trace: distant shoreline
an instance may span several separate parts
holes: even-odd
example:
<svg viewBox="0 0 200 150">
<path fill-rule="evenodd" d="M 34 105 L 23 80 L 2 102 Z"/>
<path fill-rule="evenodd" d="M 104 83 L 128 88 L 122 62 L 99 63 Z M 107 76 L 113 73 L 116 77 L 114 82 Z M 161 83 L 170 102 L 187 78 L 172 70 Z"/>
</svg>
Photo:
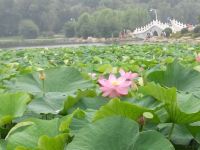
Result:
<svg viewBox="0 0 200 150">
<path fill-rule="evenodd" d="M 50 48 L 69 47 L 89 46 L 103 46 L 117 44 L 121 45 L 124 44 L 152 44 L 161 43 L 165 44 L 167 43 L 171 44 L 176 43 L 185 43 L 196 44 L 200 44 L 200 38 L 194 39 L 192 39 L 188 37 L 183 37 L 179 39 L 168 39 L 154 38 L 148 41 L 144 41 L 144 40 L 130 38 L 124 39 L 115 38 L 105 39 L 104 38 L 92 40 L 92 39 L 87 40 L 75 38 L 69 39 L 65 38 L 51 39 L 27 39 L 23 40 L 23 39 L 4 40 L 0 40 L 0 49 L 16 49 L 35 48 L 46 48 L 44 47 Z"/>
<path fill-rule="evenodd" d="M 37 47 L 60 46 L 65 46 L 82 45 L 103 45 L 118 44 L 122 43 L 131 42 L 135 40 L 128 38 L 127 39 L 111 38 L 107 39 L 103 38 L 96 39 L 98 38 L 92 38 L 85 40 L 87 39 L 75 38 L 69 38 L 71 39 L 63 38 L 54 38 L 50 39 L 11 39 L 1 40 L 0 38 L 0 49 L 8 48 L 12 48 L 29 47 Z"/>
</svg>

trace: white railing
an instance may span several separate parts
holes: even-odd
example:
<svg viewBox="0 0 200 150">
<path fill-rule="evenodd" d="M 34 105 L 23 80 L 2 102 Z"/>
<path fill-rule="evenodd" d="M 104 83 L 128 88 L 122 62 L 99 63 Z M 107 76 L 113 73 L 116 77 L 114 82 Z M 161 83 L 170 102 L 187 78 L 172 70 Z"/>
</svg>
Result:
<svg viewBox="0 0 200 150">
<path fill-rule="evenodd" d="M 170 24 L 166 23 L 162 23 L 162 22 L 158 20 L 154 20 L 145 26 L 138 28 L 137 27 L 133 33 L 134 34 L 138 34 L 143 33 L 151 29 L 152 27 L 157 26 L 157 27 L 162 29 L 165 30 L 163 29 L 170 27 L 168 28 L 172 28 L 173 32 L 176 32 L 181 30 L 182 29 L 187 27 L 187 25 L 180 22 L 174 19 L 169 21 L 172 23 Z"/>
<path fill-rule="evenodd" d="M 180 22 L 174 19 L 169 21 L 171 22 L 171 27 L 174 33 L 175 32 L 182 31 L 180 30 L 187 27 L 187 25 Z"/>
<path fill-rule="evenodd" d="M 153 20 L 153 21 L 146 25 L 146 26 L 138 28 L 135 29 L 134 34 L 144 33 L 145 32 L 149 30 L 154 26 L 158 26 L 160 28 L 164 30 L 166 28 L 170 26 L 166 23 L 162 23 L 161 21 L 157 20 Z"/>
</svg>

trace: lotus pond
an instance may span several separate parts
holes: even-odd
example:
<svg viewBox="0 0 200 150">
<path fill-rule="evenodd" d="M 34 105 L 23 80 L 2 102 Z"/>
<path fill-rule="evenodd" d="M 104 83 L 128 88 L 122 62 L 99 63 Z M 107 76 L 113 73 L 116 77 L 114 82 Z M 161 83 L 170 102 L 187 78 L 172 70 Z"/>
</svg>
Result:
<svg viewBox="0 0 200 150">
<path fill-rule="evenodd" d="M 200 45 L 173 44 L 173 45 L 154 44 L 152 45 L 135 45 L 92 47 L 69 48 L 10 50 L 0 50 L 0 150 L 176 150 L 200 150 Z"/>
</svg>

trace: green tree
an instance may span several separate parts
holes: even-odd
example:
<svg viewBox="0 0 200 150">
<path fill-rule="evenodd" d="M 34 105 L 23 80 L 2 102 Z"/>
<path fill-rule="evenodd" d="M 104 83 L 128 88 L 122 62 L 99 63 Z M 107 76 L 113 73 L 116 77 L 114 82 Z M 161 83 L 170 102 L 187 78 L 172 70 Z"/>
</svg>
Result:
<svg viewBox="0 0 200 150">
<path fill-rule="evenodd" d="M 194 33 L 200 33 L 200 25 L 199 25 L 194 28 Z"/>
<path fill-rule="evenodd" d="M 123 13 L 122 22 L 123 28 L 133 30 L 137 27 L 143 26 L 147 24 L 150 20 L 150 18 L 149 14 L 146 9 L 140 8 L 130 8 L 126 10 Z"/>
<path fill-rule="evenodd" d="M 76 33 L 76 22 L 74 21 L 68 21 L 70 22 L 65 23 L 64 28 L 65 36 L 68 37 L 74 37 Z"/>
<path fill-rule="evenodd" d="M 198 22 L 200 25 L 200 14 L 198 17 Z"/>
<path fill-rule="evenodd" d="M 84 5 L 88 6 L 92 8 L 97 7 L 99 3 L 99 0 L 82 0 L 84 4 Z"/>
<path fill-rule="evenodd" d="M 98 36 L 104 37 L 109 38 L 107 37 L 112 37 L 113 35 L 118 36 L 120 31 L 122 30 L 121 21 L 120 17 L 119 12 L 111 10 L 112 9 L 104 9 L 100 11 L 96 17 L 96 31 Z"/>
<path fill-rule="evenodd" d="M 171 28 L 166 28 L 163 30 L 166 34 L 166 37 L 170 37 L 170 36 L 172 33 L 173 32 Z"/>
<path fill-rule="evenodd" d="M 22 19 L 26 19 L 33 20 L 33 21 L 39 28 L 41 32 L 48 32 L 53 31 L 55 25 L 58 20 L 56 19 L 58 18 L 57 13 L 57 9 L 60 9 L 58 8 L 57 7 L 57 2 L 54 0 L 16 0 L 16 5 L 21 15 Z"/>
<path fill-rule="evenodd" d="M 101 0 L 100 5 L 102 5 L 104 7 L 113 9 L 122 8 L 124 7 L 124 1 L 120 0 Z"/>
<path fill-rule="evenodd" d="M 173 10 L 174 17 L 181 21 L 186 23 L 197 24 L 198 22 L 197 17 L 200 13 L 200 1 L 197 2 L 196 0 L 182 0 L 181 2 L 180 0 L 180 4 L 179 2 L 174 8 L 174 12 Z"/>
<path fill-rule="evenodd" d="M 19 29 L 19 34 L 23 36 L 25 38 L 37 38 L 37 37 L 39 34 L 39 29 L 37 25 L 31 20 L 23 20 L 20 22 Z"/>
<path fill-rule="evenodd" d="M 76 27 L 77 34 L 79 37 L 88 38 L 89 36 L 93 36 L 94 34 L 94 23 L 92 21 L 92 17 L 87 13 L 85 13 L 81 15 L 78 19 L 77 28 Z"/>
<path fill-rule="evenodd" d="M 189 32 L 188 29 L 189 28 L 184 28 L 181 30 L 181 34 L 185 34 Z"/>
<path fill-rule="evenodd" d="M 123 29 L 128 29 L 133 30 L 137 27 L 143 26 L 144 25 L 155 17 L 155 14 L 147 11 L 151 8 L 157 9 L 158 14 L 158 18 L 162 21 L 167 21 L 169 17 L 173 17 L 179 21 L 186 23 L 196 24 L 200 23 L 200 18 L 198 19 L 200 12 L 200 1 L 198 0 L 130 0 L 0 0 L 0 36 L 13 36 L 18 34 L 18 26 L 21 20 L 31 20 L 39 27 L 40 33 L 45 34 L 50 33 L 52 34 L 57 33 L 61 33 L 64 25 L 72 18 L 79 20 L 84 13 L 89 13 L 89 21 L 83 25 L 77 24 L 77 35 L 82 36 L 84 31 L 85 37 L 89 36 L 110 37 L 112 34 L 117 35 L 118 32 Z M 103 13 L 107 9 L 108 14 Z M 86 27 L 90 27 L 87 30 Z"/>
<path fill-rule="evenodd" d="M 15 1 L 13 0 L 0 0 L 0 36 L 12 36 L 17 34 L 18 32 L 18 26 L 17 26 L 19 22 L 20 18 L 20 16 L 15 6 Z"/>
</svg>

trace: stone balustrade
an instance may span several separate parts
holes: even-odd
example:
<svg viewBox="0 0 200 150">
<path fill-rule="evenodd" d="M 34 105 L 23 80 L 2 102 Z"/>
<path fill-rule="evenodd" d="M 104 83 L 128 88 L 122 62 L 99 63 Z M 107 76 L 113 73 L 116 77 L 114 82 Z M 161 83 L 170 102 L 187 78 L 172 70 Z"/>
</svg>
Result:
<svg viewBox="0 0 200 150">
<path fill-rule="evenodd" d="M 140 34 L 146 32 L 152 28 L 152 27 L 156 26 L 161 29 L 164 30 L 166 28 L 172 28 L 173 32 L 176 32 L 181 30 L 182 29 L 187 27 L 187 25 L 180 22 L 174 19 L 169 21 L 171 22 L 171 24 L 167 23 L 162 23 L 162 22 L 158 20 L 154 20 L 148 24 L 142 27 L 138 28 L 137 27 L 133 33 L 134 34 Z"/>
</svg>

